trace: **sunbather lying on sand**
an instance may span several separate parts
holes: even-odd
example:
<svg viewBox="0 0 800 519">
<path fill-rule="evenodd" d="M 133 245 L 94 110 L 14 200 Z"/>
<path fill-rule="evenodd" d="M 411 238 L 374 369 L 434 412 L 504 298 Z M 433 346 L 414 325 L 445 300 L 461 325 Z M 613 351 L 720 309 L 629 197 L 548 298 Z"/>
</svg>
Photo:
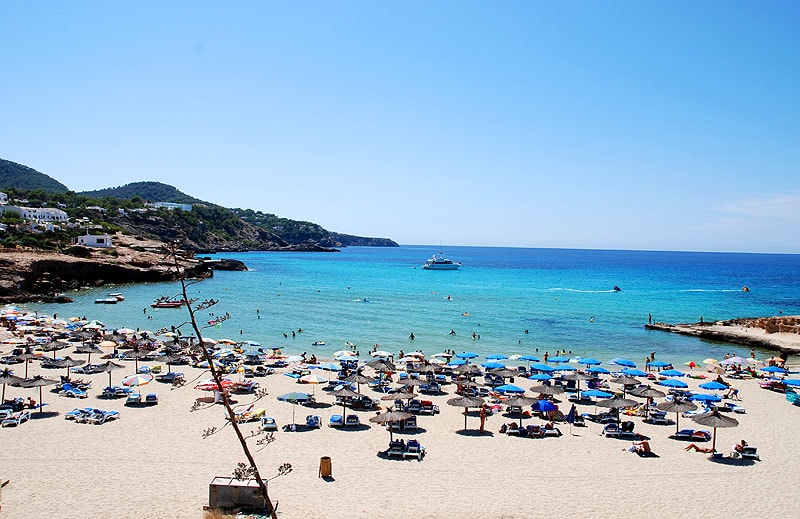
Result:
<svg viewBox="0 0 800 519">
<path fill-rule="evenodd" d="M 710 447 L 702 447 L 697 445 L 693 443 L 691 443 L 684 449 L 687 451 L 691 451 L 693 450 L 697 452 L 709 453 L 713 453 L 714 449 Z"/>
</svg>

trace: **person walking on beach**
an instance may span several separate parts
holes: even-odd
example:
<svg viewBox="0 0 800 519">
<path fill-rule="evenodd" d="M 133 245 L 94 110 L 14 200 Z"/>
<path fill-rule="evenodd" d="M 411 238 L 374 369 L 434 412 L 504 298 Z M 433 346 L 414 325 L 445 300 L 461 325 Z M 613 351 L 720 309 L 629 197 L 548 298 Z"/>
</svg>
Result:
<svg viewBox="0 0 800 519">
<path fill-rule="evenodd" d="M 480 431 L 481 433 L 485 432 L 485 424 L 487 416 L 487 410 L 485 405 L 482 405 L 480 409 Z"/>
</svg>

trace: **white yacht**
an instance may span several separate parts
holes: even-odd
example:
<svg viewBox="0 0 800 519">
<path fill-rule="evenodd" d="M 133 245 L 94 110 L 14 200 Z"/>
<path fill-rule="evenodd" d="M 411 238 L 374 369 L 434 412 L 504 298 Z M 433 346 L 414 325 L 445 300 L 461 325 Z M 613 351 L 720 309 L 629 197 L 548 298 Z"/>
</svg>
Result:
<svg viewBox="0 0 800 519">
<path fill-rule="evenodd" d="M 432 270 L 454 270 L 458 269 L 462 264 L 451 260 L 444 257 L 442 252 L 440 251 L 438 256 L 434 254 L 431 259 L 427 260 L 422 267 L 423 269 Z"/>
</svg>

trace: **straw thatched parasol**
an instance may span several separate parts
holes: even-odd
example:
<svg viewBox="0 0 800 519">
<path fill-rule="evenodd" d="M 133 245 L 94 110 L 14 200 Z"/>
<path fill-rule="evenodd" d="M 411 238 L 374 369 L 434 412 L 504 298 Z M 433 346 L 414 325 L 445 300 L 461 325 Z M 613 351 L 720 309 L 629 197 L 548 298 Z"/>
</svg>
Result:
<svg viewBox="0 0 800 519">
<path fill-rule="evenodd" d="M 31 378 L 24 379 L 21 383 L 22 387 L 28 388 L 39 387 L 39 412 L 42 413 L 43 409 L 42 387 L 50 385 L 54 385 L 58 383 L 58 381 L 50 379 L 45 378 L 40 375 L 38 375 Z"/>
<path fill-rule="evenodd" d="M 713 428 L 712 445 L 712 451 L 716 451 L 715 447 L 716 435 L 716 430 L 718 427 L 725 428 L 730 428 L 738 426 L 739 422 L 734 418 L 722 415 L 716 409 L 710 412 L 701 414 L 693 417 L 692 420 L 701 425 Z"/>
<path fill-rule="evenodd" d="M 663 402 L 656 405 L 657 409 L 667 412 L 676 412 L 676 434 L 679 430 L 679 413 L 696 410 L 697 408 L 696 404 L 682 399 L 675 398 L 675 400 Z"/>
<path fill-rule="evenodd" d="M 538 394 L 551 395 L 556 395 L 564 393 L 566 391 L 561 386 L 557 386 L 549 385 L 542 384 L 542 385 L 533 386 L 529 389 L 534 393 Z"/>
<path fill-rule="evenodd" d="M 23 379 L 13 374 L 13 371 L 7 367 L 0 372 L 0 381 L 3 385 L 2 396 L 0 403 L 5 401 L 5 392 L 6 384 L 13 384 L 20 383 Z"/>
<path fill-rule="evenodd" d="M 529 397 L 523 396 L 517 396 L 506 399 L 503 403 L 504 405 L 511 406 L 517 406 L 521 408 L 523 407 L 530 406 L 536 403 L 537 399 Z M 523 412 L 519 412 L 519 422 L 521 428 L 522 426 Z"/>
<path fill-rule="evenodd" d="M 413 414 L 400 411 L 386 411 L 386 412 L 378 414 L 368 419 L 370 422 L 377 423 L 382 425 L 389 424 L 406 420 L 414 416 Z M 392 428 L 389 426 L 390 438 L 390 443 L 393 438 Z"/>
<path fill-rule="evenodd" d="M 480 397 L 458 396 L 447 400 L 447 404 L 457 407 L 465 407 L 464 411 L 465 421 L 464 430 L 468 429 L 467 428 L 467 411 L 469 407 L 479 407 L 485 404 L 485 400 Z"/>
</svg>

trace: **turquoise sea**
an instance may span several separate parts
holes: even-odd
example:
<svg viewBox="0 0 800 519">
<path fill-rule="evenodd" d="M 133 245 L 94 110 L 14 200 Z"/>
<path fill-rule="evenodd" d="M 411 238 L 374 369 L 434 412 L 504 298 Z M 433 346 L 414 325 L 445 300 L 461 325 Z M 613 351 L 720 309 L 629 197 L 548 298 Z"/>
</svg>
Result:
<svg viewBox="0 0 800 519">
<path fill-rule="evenodd" d="M 449 246 L 444 255 L 464 264 L 458 271 L 429 271 L 419 268 L 439 247 L 410 245 L 397 248 L 351 247 L 336 253 L 294 253 L 256 252 L 219 255 L 244 261 L 249 272 L 216 272 L 214 278 L 192 285 L 190 296 L 219 299 L 219 304 L 202 315 L 204 323 L 227 311 L 232 317 L 219 327 L 210 325 L 203 335 L 216 339 L 253 340 L 267 347 L 278 346 L 288 353 L 309 352 L 325 358 L 352 341 L 363 355 L 376 344 L 385 351 L 422 350 L 430 355 L 448 348 L 482 354 L 544 354 L 562 350 L 607 361 L 620 355 L 641 364 L 651 351 L 656 351 L 657 359 L 680 363 L 733 353 L 749 354 L 749 349 L 644 329 L 650 313 L 654 321 L 689 322 L 759 316 L 800 314 L 800 255 L 500 248 Z M 179 287 L 175 282 L 107 287 L 72 293 L 77 302 L 67 305 L 26 305 L 43 313 L 97 318 L 109 326 L 155 330 L 185 322 L 186 310 L 149 308 L 156 297 L 178 295 Z M 93 300 L 112 291 L 124 292 L 126 300 L 116 305 L 96 305 Z M 312 346 L 314 341 L 325 341 L 325 346 Z M 756 352 L 761 359 L 771 353 Z"/>
</svg>

